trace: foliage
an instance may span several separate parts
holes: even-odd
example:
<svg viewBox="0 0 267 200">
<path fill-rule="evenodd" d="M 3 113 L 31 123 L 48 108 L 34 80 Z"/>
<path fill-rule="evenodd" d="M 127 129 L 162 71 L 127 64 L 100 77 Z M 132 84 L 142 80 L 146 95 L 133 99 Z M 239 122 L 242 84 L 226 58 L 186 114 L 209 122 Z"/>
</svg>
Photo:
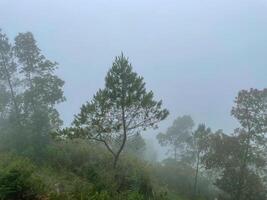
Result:
<svg viewBox="0 0 267 200">
<path fill-rule="evenodd" d="M 180 161 L 176 161 L 173 159 L 166 159 L 159 165 L 155 165 L 153 168 L 153 173 L 156 178 L 156 182 L 161 185 L 161 189 L 164 184 L 167 188 L 167 195 L 171 200 L 173 195 L 174 196 L 176 200 L 178 197 L 189 198 L 193 198 L 194 194 L 193 192 L 194 184 L 195 173 L 195 169 L 189 165 L 185 163 Z M 205 199 L 212 199 L 216 197 L 217 193 L 211 182 L 200 173 L 199 182 L 198 181 L 199 198 L 203 197 Z"/>
<path fill-rule="evenodd" d="M 202 123 L 193 131 L 194 123 L 189 115 L 178 117 L 166 132 L 158 134 L 157 139 L 162 146 L 167 146 L 174 153 L 174 159 L 169 158 L 158 163 L 150 141 L 145 142 L 140 133 L 150 128 L 155 129 L 161 121 L 167 117 L 169 112 L 162 108 L 162 101 L 156 101 L 152 91 L 147 91 L 143 77 L 139 76 L 133 69 L 127 58 L 123 55 L 116 57 L 105 79 L 105 87 L 97 92 L 91 101 L 82 105 L 80 113 L 76 115 L 71 127 L 58 131 L 63 123 L 55 106 L 65 100 L 62 88 L 65 82 L 56 75 L 57 63 L 49 60 L 42 53 L 32 33 L 18 33 L 13 43 L 0 29 L 0 200 L 46 199 L 57 200 L 175 200 L 211 200 L 215 199 L 224 200 L 265 200 L 267 196 L 267 156 L 266 152 L 267 114 L 267 89 L 259 89 L 241 90 L 237 95 L 231 113 L 233 117 L 237 119 L 240 125 L 232 134 L 225 134 L 221 129 L 214 133 Z M 51 132 L 56 136 L 52 141 Z"/>
<path fill-rule="evenodd" d="M 105 88 L 98 91 L 91 102 L 88 102 L 82 106 L 81 111 L 75 118 L 73 128 L 61 131 L 60 133 L 71 138 L 85 138 L 97 141 L 102 142 L 113 157 L 113 167 L 115 168 L 120 155 L 124 149 L 125 145 L 130 137 L 148 128 L 157 128 L 157 123 L 161 121 L 167 117 L 168 113 L 167 109 L 162 109 L 162 101 L 155 101 L 154 96 L 152 91 L 148 92 L 146 91 L 145 84 L 142 77 L 138 76 L 138 74 L 132 71 L 132 67 L 128 60 L 122 55 L 115 58 L 115 60 L 105 79 Z"/>
<path fill-rule="evenodd" d="M 15 44 L 10 43 L 8 37 L 0 31 L 0 91 L 1 95 L 0 102 L 0 128 L 2 148 L 11 148 L 18 153 L 31 156 L 37 159 L 43 154 L 47 145 L 50 141 L 49 133 L 59 128 L 62 123 L 55 107 L 57 104 L 65 100 L 62 88 L 65 82 L 59 78 L 54 74 L 58 64 L 45 58 L 39 49 L 32 33 L 19 33 L 15 38 Z"/>
<path fill-rule="evenodd" d="M 62 178 L 53 180 L 46 180 L 45 182 L 52 186 L 58 183 L 63 184 L 64 191 L 68 191 L 67 195 L 62 194 L 60 195 L 71 197 L 82 195 L 84 197 L 89 195 L 90 197 L 95 195 L 95 198 L 101 198 L 98 196 L 106 195 L 113 199 L 126 199 L 133 195 L 132 193 L 138 193 L 141 197 L 148 198 L 153 198 L 153 189 L 152 182 L 150 179 L 150 171 L 144 162 L 139 161 L 134 155 L 132 158 L 131 154 L 122 156 L 122 160 L 116 169 L 110 168 L 110 156 L 101 145 L 92 143 L 88 146 L 88 142 L 81 140 L 74 140 L 72 141 L 60 141 L 59 143 L 55 143 L 48 153 L 46 162 L 54 169 L 62 169 L 58 172 L 56 172 L 57 176 L 62 173 Z M 89 184 L 84 191 L 77 190 L 76 193 L 72 185 L 79 185 L 81 189 L 83 185 Z M 42 176 L 48 177 L 54 176 L 46 173 Z M 72 183 L 76 178 L 79 183 Z"/>
<path fill-rule="evenodd" d="M 220 176 L 218 176 L 215 183 L 219 188 L 227 193 L 222 199 L 236 199 L 237 196 L 239 196 L 239 192 L 241 171 L 243 164 L 243 140 L 241 136 L 230 136 L 219 131 L 209 137 L 209 142 L 210 146 L 208 152 L 203 158 L 206 168 L 211 169 L 215 169 L 220 172 Z M 247 161 L 248 166 L 255 166 L 249 168 L 247 166 L 244 170 L 245 177 L 244 178 L 245 182 L 243 183 L 242 190 L 242 195 L 247 196 L 243 199 L 266 199 L 266 189 L 256 169 L 260 167 L 264 163 L 261 157 L 256 157 L 252 158 Z M 253 155 L 251 151 L 250 155 Z"/>
<path fill-rule="evenodd" d="M 168 129 L 166 133 L 160 133 L 156 136 L 159 142 L 162 146 L 171 146 L 172 149 L 173 147 L 174 159 L 177 160 L 180 152 L 180 160 L 182 155 L 183 157 L 185 151 L 187 150 L 188 145 L 192 138 L 192 131 L 194 124 L 194 123 L 191 117 L 187 115 L 181 117 L 179 117 L 174 121 L 172 126 Z"/>
<path fill-rule="evenodd" d="M 7 155 L 1 155 L 0 162 L 1 162 L 0 179 L 0 199 L 17 200 L 21 200 L 26 199 L 24 200 L 36 199 L 42 194 L 44 185 L 38 177 L 34 174 L 34 165 L 27 159 L 18 158 L 11 155 L 5 156 Z"/>
<path fill-rule="evenodd" d="M 128 140 L 125 146 L 125 152 L 132 155 L 137 157 L 141 159 L 144 158 L 146 149 L 147 149 L 146 144 L 146 142 L 140 134 L 135 134 L 137 135 L 134 135 L 130 138 Z"/>
<path fill-rule="evenodd" d="M 194 176 L 194 187 L 192 187 L 193 191 L 191 191 L 195 197 L 195 198 L 199 195 L 198 186 L 199 171 L 201 170 L 202 158 L 204 156 L 209 145 L 207 139 L 211 132 L 210 128 L 206 128 L 205 124 L 200 124 L 194 132 L 193 130 L 194 122 L 190 116 L 183 116 L 177 118 L 173 123 L 173 125 L 168 129 L 166 133 L 161 133 L 157 135 L 157 139 L 162 146 L 170 146 L 173 148 L 174 156 L 175 161 L 179 160 L 183 163 L 188 167 L 192 168 Z M 177 158 L 179 154 L 179 159 Z"/>
<path fill-rule="evenodd" d="M 267 89 L 260 90 L 256 89 L 252 89 L 248 90 L 243 90 L 239 92 L 235 100 L 235 104 L 232 110 L 232 114 L 239 122 L 241 126 L 240 128 L 236 130 L 237 136 L 239 140 L 240 146 L 240 171 L 238 177 L 238 184 L 235 198 L 238 200 L 246 198 L 247 190 L 251 188 L 246 187 L 247 182 L 251 179 L 251 174 L 253 174 L 252 178 L 253 177 L 257 177 L 256 180 L 259 179 L 258 171 L 267 164 L 263 156 L 264 153 L 263 148 L 266 144 L 266 140 L 265 135 L 267 131 Z M 257 180 L 257 185 L 261 185 L 261 180 Z M 257 170 L 253 170 L 254 167 Z"/>
</svg>

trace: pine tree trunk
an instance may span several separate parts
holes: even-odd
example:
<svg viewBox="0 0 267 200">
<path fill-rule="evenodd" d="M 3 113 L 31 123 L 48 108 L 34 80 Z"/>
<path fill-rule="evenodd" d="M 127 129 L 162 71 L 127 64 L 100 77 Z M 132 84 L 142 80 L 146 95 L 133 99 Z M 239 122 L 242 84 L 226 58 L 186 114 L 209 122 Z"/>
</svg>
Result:
<svg viewBox="0 0 267 200">
<path fill-rule="evenodd" d="M 178 147 L 174 146 L 174 156 L 176 162 L 177 160 L 177 148 Z"/>
<path fill-rule="evenodd" d="M 117 166 L 117 162 L 118 164 L 119 157 L 122 151 L 123 150 L 126 143 L 127 137 L 127 130 L 126 126 L 125 111 L 124 106 L 122 106 L 122 116 L 123 132 L 123 140 L 121 145 L 119 149 L 114 158 L 113 168 L 115 169 Z"/>
<path fill-rule="evenodd" d="M 247 162 L 249 150 L 250 142 L 251 138 L 250 133 L 251 133 L 251 129 L 249 125 L 249 122 L 248 125 L 248 135 L 246 139 L 246 144 L 245 151 L 243 157 L 242 164 L 240 168 L 240 173 L 238 183 L 238 187 L 237 192 L 235 198 L 235 200 L 242 200 L 243 194 L 243 189 L 245 180 L 245 176 L 246 174 L 245 170 L 247 166 Z"/>
<path fill-rule="evenodd" d="M 200 153 L 198 151 L 197 156 L 197 163 L 195 176 L 194 187 L 194 199 L 198 198 L 197 197 L 197 190 L 198 180 L 199 166 L 200 157 Z"/>
</svg>

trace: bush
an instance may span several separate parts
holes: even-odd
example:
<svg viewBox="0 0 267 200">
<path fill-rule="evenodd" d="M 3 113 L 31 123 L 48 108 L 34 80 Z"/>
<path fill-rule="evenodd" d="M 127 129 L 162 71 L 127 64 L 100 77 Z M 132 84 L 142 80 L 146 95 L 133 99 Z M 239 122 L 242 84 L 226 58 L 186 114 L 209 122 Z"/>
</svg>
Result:
<svg viewBox="0 0 267 200">
<path fill-rule="evenodd" d="M 116 193 L 123 193 L 127 192 L 126 198 L 124 194 L 124 200 L 128 197 L 128 191 L 135 191 L 148 198 L 152 196 L 152 187 L 150 182 L 149 173 L 144 166 L 146 165 L 134 157 L 127 155 L 121 157 L 119 164 L 115 171 L 111 166 L 112 158 L 106 150 L 100 145 L 92 143 L 88 143 L 83 141 L 76 140 L 66 142 L 62 141 L 50 147 L 48 154 L 46 163 L 48 163 L 55 168 L 63 169 L 67 172 L 70 173 L 92 185 L 90 193 L 97 196 L 102 195 L 104 190 L 113 199 L 122 196 Z"/>
<path fill-rule="evenodd" d="M 11 155 L 5 156 L 2 155 L 0 159 L 1 164 L 0 169 L 0 200 L 24 200 L 37 199 L 38 196 L 41 195 L 44 186 L 40 180 L 37 176 L 33 175 L 34 170 L 34 166 L 29 160 L 16 157 Z"/>
<path fill-rule="evenodd" d="M 67 142 L 61 141 L 50 145 L 49 149 L 46 153 L 45 157 L 42 157 L 42 161 L 34 164 L 28 159 L 23 158 L 9 154 L 4 155 L 0 155 L 0 200 L 46 199 L 53 200 L 149 200 L 187 200 L 181 197 L 181 189 L 185 189 L 185 175 L 181 176 L 185 171 L 175 163 L 174 165 L 165 163 L 165 165 L 148 164 L 147 162 L 140 160 L 125 153 L 121 157 L 116 169 L 111 168 L 112 158 L 100 145 L 83 141 L 71 141 Z"/>
</svg>

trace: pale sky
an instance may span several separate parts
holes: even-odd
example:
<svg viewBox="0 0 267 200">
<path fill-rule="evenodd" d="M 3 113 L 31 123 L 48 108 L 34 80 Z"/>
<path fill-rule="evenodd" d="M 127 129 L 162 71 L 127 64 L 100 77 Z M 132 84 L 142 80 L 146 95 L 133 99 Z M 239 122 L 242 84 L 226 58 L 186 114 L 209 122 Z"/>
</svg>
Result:
<svg viewBox="0 0 267 200">
<path fill-rule="evenodd" d="M 155 134 L 169 126 L 175 117 L 185 114 L 190 114 L 197 123 L 204 122 L 214 130 L 221 128 L 230 133 L 238 125 L 229 114 L 238 90 L 254 87 L 259 89 L 267 86 L 267 0 L 0 0 L 0 27 L 12 40 L 18 32 L 32 31 L 40 47 L 48 58 L 59 63 L 58 75 L 67 82 L 64 88 L 67 101 L 58 107 L 66 126 L 72 121 L 74 114 L 79 112 L 80 105 L 90 99 L 99 88 L 103 87 L 105 74 L 111 66 L 113 59 L 123 51 L 132 63 L 134 70 L 144 77 L 148 88 L 153 90 L 157 98 L 162 100 L 171 113 L 170 117 L 162 123 L 159 130 L 151 131 L 149 135 Z"/>
</svg>

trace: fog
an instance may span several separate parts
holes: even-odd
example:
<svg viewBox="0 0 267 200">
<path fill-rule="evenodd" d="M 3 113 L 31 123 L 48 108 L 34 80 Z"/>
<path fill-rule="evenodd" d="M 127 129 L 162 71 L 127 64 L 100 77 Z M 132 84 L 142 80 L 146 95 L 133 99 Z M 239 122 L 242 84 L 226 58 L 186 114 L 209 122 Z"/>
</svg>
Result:
<svg viewBox="0 0 267 200">
<path fill-rule="evenodd" d="M 159 130 L 151 131 L 144 137 L 153 139 L 157 133 L 166 129 L 176 117 L 185 114 L 190 114 L 196 123 L 204 122 L 214 130 L 223 128 L 225 132 L 231 133 L 238 123 L 229 115 L 234 99 L 240 89 L 261 88 L 266 87 L 267 63 L 266 55 L 267 51 L 267 0 L 261 0 L 164 0 L 145 0 L 124 1 L 120 0 L 49 0 L 0 0 L 0 26 L 12 40 L 18 32 L 32 31 L 43 53 L 52 60 L 56 61 L 60 64 L 57 73 L 65 82 L 64 90 L 67 101 L 58 106 L 66 127 L 71 123 L 74 114 L 78 113 L 81 105 L 92 97 L 99 88 L 103 87 L 105 74 L 111 66 L 113 59 L 122 52 L 128 57 L 136 72 L 143 76 L 149 89 L 153 90 L 157 98 L 163 100 L 164 106 L 168 108 L 170 112 L 168 119 L 161 123 Z"/>
<path fill-rule="evenodd" d="M 0 0 L 0 200 L 62 200 L 222 200 L 267 200 L 267 10 L 267 0 L 103 0 Z"/>
</svg>

